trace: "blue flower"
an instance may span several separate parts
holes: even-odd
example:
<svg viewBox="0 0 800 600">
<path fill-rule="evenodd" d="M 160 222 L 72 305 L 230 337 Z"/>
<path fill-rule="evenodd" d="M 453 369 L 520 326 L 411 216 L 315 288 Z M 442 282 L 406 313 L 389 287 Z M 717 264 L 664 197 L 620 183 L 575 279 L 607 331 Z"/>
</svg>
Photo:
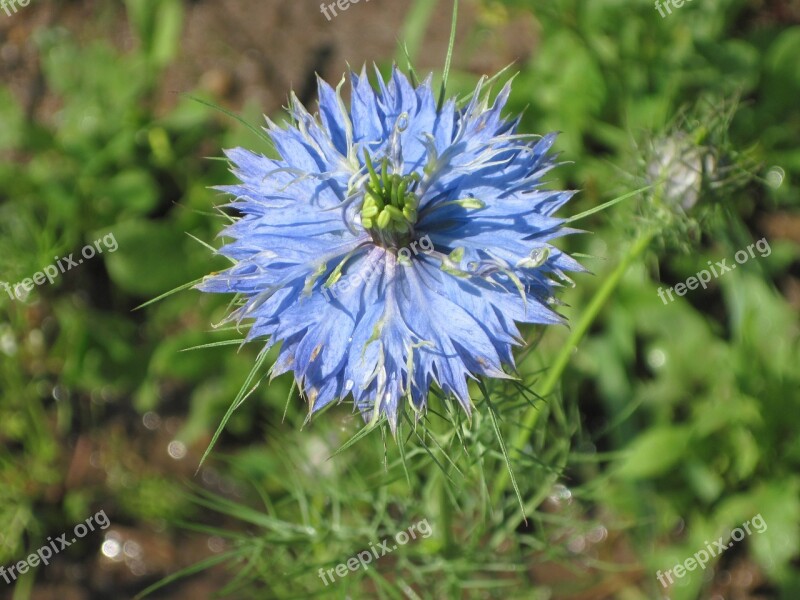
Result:
<svg viewBox="0 0 800 600">
<path fill-rule="evenodd" d="M 240 294 L 241 303 L 229 318 L 251 323 L 247 339 L 266 339 L 266 348 L 281 342 L 272 377 L 292 370 L 312 413 L 349 396 L 367 421 L 385 415 L 394 431 L 401 409 L 424 410 L 429 390 L 434 384 L 470 412 L 469 377 L 507 378 L 514 367 L 512 347 L 523 343 L 517 323 L 556 324 L 563 319 L 552 310 L 554 287 L 569 279 L 564 272 L 583 270 L 577 262 L 550 244 L 556 238 L 571 232 L 554 213 L 571 198 L 572 192 L 541 190 L 542 178 L 556 163 L 549 152 L 556 135 L 534 136 L 517 133 L 518 120 L 506 120 L 501 114 L 511 89 L 507 84 L 492 104 L 481 84 L 463 109 L 452 99 L 438 108 L 430 77 L 416 89 L 396 67 L 387 83 L 379 75 L 378 90 L 373 89 L 365 72 L 351 74 L 352 98 L 348 110 L 338 89 L 319 80 L 319 116 L 312 115 L 292 95 L 289 110 L 291 124 L 284 128 L 268 120 L 267 131 L 280 158 L 273 159 L 238 148 L 226 152 L 240 183 L 219 188 L 236 198 L 229 204 L 243 215 L 221 233 L 232 240 L 220 250 L 235 266 L 206 278 L 199 287 L 208 292 Z"/>
</svg>

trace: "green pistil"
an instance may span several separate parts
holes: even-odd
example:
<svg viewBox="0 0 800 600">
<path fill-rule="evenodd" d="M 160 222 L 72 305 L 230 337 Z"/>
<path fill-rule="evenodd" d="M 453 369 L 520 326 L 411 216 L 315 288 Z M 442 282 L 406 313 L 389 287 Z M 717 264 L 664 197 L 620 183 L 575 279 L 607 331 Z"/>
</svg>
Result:
<svg viewBox="0 0 800 600">
<path fill-rule="evenodd" d="M 372 232 L 375 239 L 387 244 L 395 244 L 399 238 L 411 232 L 418 217 L 419 200 L 415 193 L 409 189 L 413 189 L 420 179 L 419 175 L 415 173 L 407 177 L 390 173 L 388 159 L 384 158 L 381 163 L 379 173 L 376 169 L 367 151 L 364 151 L 365 160 L 369 175 L 369 179 L 365 186 L 364 200 L 361 211 L 362 226 Z"/>
</svg>

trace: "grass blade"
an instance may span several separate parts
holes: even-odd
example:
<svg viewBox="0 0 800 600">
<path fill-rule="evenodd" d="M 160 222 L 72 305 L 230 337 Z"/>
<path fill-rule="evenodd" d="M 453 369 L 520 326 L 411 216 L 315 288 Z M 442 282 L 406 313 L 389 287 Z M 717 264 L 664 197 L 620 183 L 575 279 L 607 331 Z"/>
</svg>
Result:
<svg viewBox="0 0 800 600">
<path fill-rule="evenodd" d="M 503 455 L 513 488 L 517 497 L 522 513 L 522 517 L 527 524 L 527 519 L 525 514 L 524 505 L 519 488 L 514 475 L 510 459 L 504 439 L 497 420 L 496 410 L 490 399 L 488 391 L 483 382 L 479 382 L 478 384 L 483 394 L 489 409 L 489 415 Z"/>
<path fill-rule="evenodd" d="M 231 404 L 214 434 L 210 443 L 205 451 L 197 468 L 196 474 L 200 469 L 214 447 L 225 426 L 233 413 L 241 404 L 258 386 L 258 384 L 248 392 L 248 389 L 255 378 L 257 373 L 262 367 L 267 357 L 267 352 L 262 351 L 258 357 L 235 399 Z"/>
<path fill-rule="evenodd" d="M 445 99 L 447 85 L 454 47 L 455 41 L 457 21 L 459 0 L 454 0 L 450 36 L 443 74 L 442 85 L 438 105 L 439 111 L 442 107 Z"/>
<path fill-rule="evenodd" d="M 604 210 L 620 202 L 651 188 L 653 186 L 645 186 L 611 200 L 573 216 L 565 220 L 565 224 L 572 223 L 591 215 Z"/>
</svg>

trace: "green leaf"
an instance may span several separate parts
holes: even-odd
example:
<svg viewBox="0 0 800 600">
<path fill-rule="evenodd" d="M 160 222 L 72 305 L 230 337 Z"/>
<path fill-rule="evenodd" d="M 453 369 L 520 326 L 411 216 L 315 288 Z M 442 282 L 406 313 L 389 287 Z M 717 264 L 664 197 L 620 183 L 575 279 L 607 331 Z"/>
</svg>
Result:
<svg viewBox="0 0 800 600">
<path fill-rule="evenodd" d="M 142 47 L 147 58 L 161 68 L 170 62 L 174 57 L 179 45 L 184 15 L 182 0 L 126 0 L 126 6 L 130 21 L 140 39 Z"/>
<path fill-rule="evenodd" d="M 139 296 L 152 296 L 183 285 L 214 268 L 209 263 L 208 253 L 171 224 L 160 222 L 138 221 L 130 221 L 115 225 L 113 231 L 119 247 L 115 252 L 104 254 L 109 273 L 114 283 L 128 293 Z"/>
<path fill-rule="evenodd" d="M 151 50 L 150 48 L 151 57 L 158 66 L 166 66 L 175 56 L 179 47 L 184 15 L 183 4 L 182 0 L 161 0 L 159 8 L 155 16 L 155 22 Z"/>
<path fill-rule="evenodd" d="M 794 27 L 783 32 L 777 37 L 765 56 L 764 93 L 765 102 L 772 108 L 778 108 L 788 110 L 796 108 L 798 92 L 800 94 L 800 73 L 797 67 L 797 58 L 800 54 L 800 27 Z"/>
<path fill-rule="evenodd" d="M 401 49 L 404 55 L 398 57 L 398 62 L 401 62 L 399 58 L 405 58 L 409 64 L 413 64 L 418 54 L 434 9 L 439 0 L 416 0 L 408 11 L 403 28 L 402 40 L 405 41 Z"/>
<path fill-rule="evenodd" d="M 121 214 L 133 216 L 140 216 L 152 210 L 156 205 L 158 198 L 158 187 L 149 174 L 143 170 L 130 169 L 119 173 L 110 179 L 102 189 L 106 193 L 102 194 L 108 197 L 117 215 Z"/>
<path fill-rule="evenodd" d="M 625 479 L 644 479 L 654 477 L 665 473 L 683 459 L 692 436 L 688 428 L 680 426 L 665 426 L 647 431 L 636 438 L 628 447 L 616 474 Z"/>
<path fill-rule="evenodd" d="M 2 125 L 0 128 L 0 150 L 11 148 L 19 144 L 22 139 L 24 116 L 22 109 L 18 104 L 13 96 L 5 88 L 0 88 L 0 122 Z"/>
</svg>

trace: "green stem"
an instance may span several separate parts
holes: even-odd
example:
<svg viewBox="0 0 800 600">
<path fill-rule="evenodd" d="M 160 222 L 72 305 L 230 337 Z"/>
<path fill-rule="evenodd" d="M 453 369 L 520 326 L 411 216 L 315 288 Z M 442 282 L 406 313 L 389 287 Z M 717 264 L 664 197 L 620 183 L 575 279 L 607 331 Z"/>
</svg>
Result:
<svg viewBox="0 0 800 600">
<path fill-rule="evenodd" d="M 434 495 L 432 499 L 434 502 L 438 501 L 439 506 L 438 525 L 442 541 L 441 555 L 450 557 L 455 546 L 454 541 L 453 518 L 453 507 L 450 495 L 448 493 L 448 477 L 445 470 L 436 471 L 439 480 L 434 480 L 434 486 L 432 491 Z M 443 448 L 448 446 L 448 436 L 453 434 L 453 425 L 446 418 L 436 419 L 431 435 L 436 437 Z M 448 468 L 444 465 L 443 469 Z"/>
<path fill-rule="evenodd" d="M 543 399 L 553 393 L 574 351 L 578 346 L 631 264 L 640 257 L 647 248 L 655 235 L 656 231 L 650 231 L 638 238 L 614 270 L 603 282 L 569 336 L 546 375 L 538 393 Z M 540 415 L 540 409 L 536 406 L 531 406 L 526 413 L 521 426 L 509 449 L 509 453 L 521 452 L 527 443 Z M 496 506 L 509 481 L 509 469 L 501 469 L 496 478 L 492 493 L 492 505 Z"/>
<path fill-rule="evenodd" d="M 442 552 L 443 556 L 450 556 L 454 546 L 453 539 L 453 514 L 451 502 L 447 492 L 447 479 L 443 472 L 441 473 L 439 489 L 438 489 L 440 505 L 440 520 L 442 531 L 443 545 Z"/>
</svg>

